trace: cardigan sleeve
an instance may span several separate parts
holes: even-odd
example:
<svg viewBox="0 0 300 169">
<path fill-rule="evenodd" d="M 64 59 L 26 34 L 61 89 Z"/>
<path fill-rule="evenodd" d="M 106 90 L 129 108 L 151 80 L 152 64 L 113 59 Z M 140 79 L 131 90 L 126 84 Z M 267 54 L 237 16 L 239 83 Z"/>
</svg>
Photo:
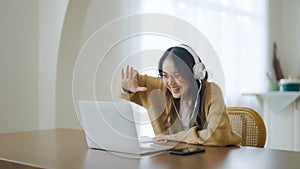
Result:
<svg viewBox="0 0 300 169">
<path fill-rule="evenodd" d="M 187 131 L 182 131 L 172 135 L 167 136 L 167 139 L 177 141 L 183 142 L 191 144 L 200 144 L 210 146 L 218 146 L 237 145 L 241 142 L 241 138 L 238 134 L 233 131 L 231 126 L 229 117 L 223 98 L 221 90 L 216 84 L 212 83 L 207 86 L 203 95 L 203 101 L 202 105 L 204 105 L 204 109 L 201 109 L 205 112 L 206 118 L 207 127 L 201 130 L 196 126 L 192 127 Z"/>
</svg>

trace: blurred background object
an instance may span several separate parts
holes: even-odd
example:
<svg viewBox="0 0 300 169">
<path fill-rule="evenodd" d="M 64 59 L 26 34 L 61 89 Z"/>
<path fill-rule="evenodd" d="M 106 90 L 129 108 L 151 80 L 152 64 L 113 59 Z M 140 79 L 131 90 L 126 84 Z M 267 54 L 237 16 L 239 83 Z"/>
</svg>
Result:
<svg viewBox="0 0 300 169">
<path fill-rule="evenodd" d="M 275 72 L 277 82 L 278 81 L 281 79 L 283 79 L 283 75 L 282 70 L 280 64 L 280 62 L 277 56 L 276 49 L 277 51 L 277 46 L 275 42 L 273 45 L 273 65 Z"/>
</svg>

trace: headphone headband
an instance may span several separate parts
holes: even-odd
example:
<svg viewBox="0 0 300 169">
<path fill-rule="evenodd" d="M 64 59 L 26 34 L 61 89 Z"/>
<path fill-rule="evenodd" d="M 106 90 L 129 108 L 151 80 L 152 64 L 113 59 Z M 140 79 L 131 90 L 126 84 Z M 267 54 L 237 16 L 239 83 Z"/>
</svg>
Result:
<svg viewBox="0 0 300 169">
<path fill-rule="evenodd" d="M 194 68 L 193 66 L 193 70 L 194 78 L 199 80 L 200 84 L 202 79 L 203 80 L 205 78 L 206 74 L 206 70 L 205 66 L 201 61 L 200 63 L 200 58 L 194 50 L 189 46 L 184 44 L 181 44 L 177 46 L 173 46 L 175 47 L 182 48 L 186 50 L 193 56 L 195 63 Z"/>
<path fill-rule="evenodd" d="M 200 63 L 200 59 L 196 52 L 189 46 L 184 44 L 180 44 L 177 46 L 173 46 L 176 47 L 183 48 L 187 50 L 193 57 L 195 62 L 195 64 Z"/>
</svg>

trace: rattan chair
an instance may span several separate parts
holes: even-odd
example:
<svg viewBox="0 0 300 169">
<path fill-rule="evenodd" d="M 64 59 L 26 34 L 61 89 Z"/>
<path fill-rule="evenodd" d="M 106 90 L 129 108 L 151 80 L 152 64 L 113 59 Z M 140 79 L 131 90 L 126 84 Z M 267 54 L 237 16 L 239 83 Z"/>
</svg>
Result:
<svg viewBox="0 0 300 169">
<path fill-rule="evenodd" d="M 229 107 L 227 108 L 231 122 L 232 127 L 234 131 L 241 135 L 242 139 L 241 145 L 244 146 L 248 146 L 259 147 L 263 148 L 265 144 L 266 138 L 266 128 L 263 120 L 259 114 L 257 112 L 250 108 L 244 107 Z"/>
</svg>

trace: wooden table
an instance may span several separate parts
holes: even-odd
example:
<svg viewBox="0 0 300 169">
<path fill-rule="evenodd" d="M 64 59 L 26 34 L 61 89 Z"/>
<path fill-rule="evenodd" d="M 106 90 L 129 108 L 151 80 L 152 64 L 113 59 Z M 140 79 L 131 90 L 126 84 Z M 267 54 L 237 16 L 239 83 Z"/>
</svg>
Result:
<svg viewBox="0 0 300 169">
<path fill-rule="evenodd" d="M 109 169 L 122 168 L 147 168 L 151 169 L 158 168 L 168 168 L 172 169 L 181 168 L 225 169 L 295 169 L 300 167 L 300 153 L 296 152 L 275 150 L 246 147 L 205 147 L 207 152 L 188 156 L 182 156 L 170 155 L 168 151 L 152 157 L 134 158 L 127 158 L 116 155 L 106 151 L 89 149 L 86 144 L 84 132 L 78 130 L 64 129 L 57 129 L 53 130 L 48 130 L 0 134 L 0 168 L 8 169 L 13 168 L 23 169 L 42 168 L 73 169 L 80 168 L 80 169 L 89 168 L 105 168 Z M 183 144 L 179 146 L 187 146 Z"/>
</svg>

